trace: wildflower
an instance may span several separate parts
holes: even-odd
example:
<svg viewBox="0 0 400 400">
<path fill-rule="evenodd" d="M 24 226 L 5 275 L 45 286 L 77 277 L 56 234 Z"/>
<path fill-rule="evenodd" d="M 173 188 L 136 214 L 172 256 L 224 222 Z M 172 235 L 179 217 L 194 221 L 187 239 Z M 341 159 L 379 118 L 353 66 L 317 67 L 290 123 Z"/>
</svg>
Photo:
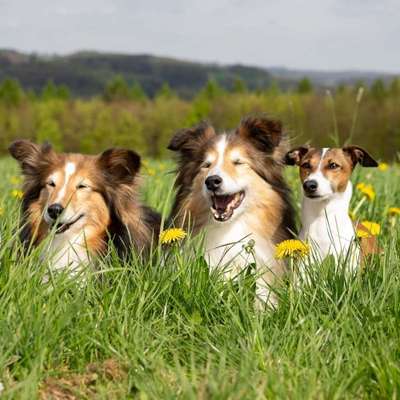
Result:
<svg viewBox="0 0 400 400">
<path fill-rule="evenodd" d="M 371 184 L 367 184 L 360 182 L 362 183 L 360 183 L 356 185 L 356 189 L 360 191 L 368 200 L 372 201 L 375 199 L 376 195 L 374 189 Z"/>
<path fill-rule="evenodd" d="M 162 244 L 168 244 L 172 243 L 177 242 L 185 238 L 187 234 L 186 233 L 183 229 L 179 228 L 173 228 L 162 231 L 160 234 L 160 237 L 159 237 L 161 245 Z"/>
<path fill-rule="evenodd" d="M 390 166 L 386 163 L 383 162 L 378 164 L 378 169 L 383 172 L 387 170 L 389 167 Z"/>
<path fill-rule="evenodd" d="M 155 169 L 151 168 L 148 168 L 147 170 L 147 174 L 150 176 L 154 176 L 156 173 Z"/>
<path fill-rule="evenodd" d="M 400 215 L 400 207 L 390 207 L 388 210 L 388 214 L 392 216 Z"/>
<path fill-rule="evenodd" d="M 13 197 L 20 199 L 22 199 L 23 195 L 23 192 L 21 190 L 13 189 L 11 193 Z"/>
<path fill-rule="evenodd" d="M 291 240 L 286 240 L 282 242 L 277 245 L 276 250 L 275 257 L 278 259 L 282 259 L 287 257 L 294 258 L 300 257 L 301 258 L 306 256 L 309 254 L 310 248 L 308 244 L 301 241 L 301 240 L 289 239 Z"/>
<path fill-rule="evenodd" d="M 359 227 L 356 232 L 358 238 L 363 238 L 380 235 L 380 232 L 381 228 L 379 224 L 374 222 L 368 221 L 362 221 Z"/>
</svg>

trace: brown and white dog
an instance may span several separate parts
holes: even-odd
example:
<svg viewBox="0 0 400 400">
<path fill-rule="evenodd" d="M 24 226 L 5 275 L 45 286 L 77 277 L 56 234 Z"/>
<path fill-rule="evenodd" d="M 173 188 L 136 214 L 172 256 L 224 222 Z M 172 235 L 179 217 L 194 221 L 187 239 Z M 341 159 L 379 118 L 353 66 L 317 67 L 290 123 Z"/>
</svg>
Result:
<svg viewBox="0 0 400 400">
<path fill-rule="evenodd" d="M 137 252 L 147 251 L 151 245 L 153 238 L 157 238 L 161 219 L 158 214 L 138 202 L 137 174 L 140 167 L 140 156 L 133 151 L 120 149 L 110 149 L 97 156 L 56 153 L 49 144 L 38 145 L 26 140 L 18 140 L 8 148 L 11 154 L 20 164 L 24 177 L 22 210 L 23 216 L 22 241 L 28 245 L 38 245 L 52 232 L 54 233 L 49 242 L 48 254 L 52 257 L 51 265 L 53 269 L 67 268 L 72 271 L 79 271 L 82 265 L 87 265 L 92 256 L 104 253 L 107 248 L 108 239 L 112 240 L 121 256 L 131 252 L 133 247 Z"/>
<path fill-rule="evenodd" d="M 333 255 L 336 261 L 339 259 L 346 260 L 350 271 L 354 272 L 360 262 L 359 250 L 354 241 L 355 237 L 355 229 L 349 215 L 349 207 L 352 194 L 352 184 L 349 177 L 357 164 L 367 167 L 377 167 L 377 162 L 363 149 L 356 146 L 350 146 L 342 148 L 317 148 L 300 146 L 288 152 L 286 156 L 286 164 L 299 166 L 300 178 L 302 183 L 303 193 L 301 216 L 302 226 L 299 239 L 309 241 L 313 249 L 313 253 L 320 261 L 329 255 Z"/>
<path fill-rule="evenodd" d="M 275 303 L 269 288 L 276 277 L 280 277 L 284 272 L 284 265 L 274 258 L 275 245 L 281 241 L 291 237 L 295 229 L 289 190 L 282 175 L 284 154 L 286 154 L 286 142 L 280 122 L 264 118 L 246 118 L 234 132 L 217 134 L 211 125 L 204 123 L 192 128 L 179 131 L 172 139 L 168 148 L 179 153 L 178 172 L 176 182 L 177 194 L 171 216 L 177 226 L 190 226 L 195 234 L 204 229 L 205 233 L 205 255 L 210 267 L 223 268 L 226 277 L 234 277 L 251 263 L 256 263 L 260 277 L 257 281 L 257 291 L 258 305 L 262 305 L 266 302 Z M 251 238 L 255 242 L 250 255 L 244 248 Z"/>
</svg>

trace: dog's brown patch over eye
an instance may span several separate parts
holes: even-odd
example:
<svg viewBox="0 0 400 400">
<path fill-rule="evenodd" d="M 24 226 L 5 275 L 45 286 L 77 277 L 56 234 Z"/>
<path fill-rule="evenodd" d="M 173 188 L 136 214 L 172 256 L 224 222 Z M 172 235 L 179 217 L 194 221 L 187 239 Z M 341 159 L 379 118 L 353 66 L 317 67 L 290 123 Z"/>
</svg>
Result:
<svg viewBox="0 0 400 400">
<path fill-rule="evenodd" d="M 334 148 L 327 151 L 322 161 L 321 166 L 321 171 L 327 179 L 331 182 L 334 189 L 338 192 L 343 192 L 345 191 L 352 172 L 352 165 L 350 157 L 344 153 L 342 149 Z"/>
<path fill-rule="evenodd" d="M 310 148 L 308 152 L 301 158 L 300 163 L 300 176 L 302 183 L 311 173 L 316 172 L 316 171 L 319 165 L 321 158 L 322 152 L 320 149 Z"/>
</svg>

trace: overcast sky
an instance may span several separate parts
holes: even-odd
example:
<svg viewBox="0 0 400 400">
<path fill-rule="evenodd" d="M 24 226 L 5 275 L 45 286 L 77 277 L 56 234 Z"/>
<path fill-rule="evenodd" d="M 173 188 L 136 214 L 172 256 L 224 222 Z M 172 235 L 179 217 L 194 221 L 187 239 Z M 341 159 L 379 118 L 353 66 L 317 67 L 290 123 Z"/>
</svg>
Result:
<svg viewBox="0 0 400 400">
<path fill-rule="evenodd" d="M 84 49 L 130 53 L 148 53 L 192 60 L 223 63 L 238 63 L 262 66 L 282 66 L 305 69 L 352 69 L 400 72 L 400 0 L 156 0 L 24 0 L 0 0 L 0 48 L 12 48 L 29 52 L 52 53 L 64 54 Z"/>
</svg>

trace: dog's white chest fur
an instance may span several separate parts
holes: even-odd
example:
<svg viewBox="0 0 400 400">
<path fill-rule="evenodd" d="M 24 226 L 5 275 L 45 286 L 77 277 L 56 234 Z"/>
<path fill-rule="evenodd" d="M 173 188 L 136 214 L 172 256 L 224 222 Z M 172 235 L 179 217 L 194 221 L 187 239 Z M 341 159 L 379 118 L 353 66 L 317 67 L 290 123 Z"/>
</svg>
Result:
<svg viewBox="0 0 400 400">
<path fill-rule="evenodd" d="M 343 258 L 349 255 L 349 249 L 352 249 L 351 266 L 352 270 L 358 262 L 357 250 L 354 242 L 355 234 L 353 224 L 348 214 L 350 200 L 352 195 L 352 185 L 350 181 L 343 193 L 337 193 L 332 197 L 327 200 L 317 201 L 304 197 L 302 207 L 302 228 L 300 234 L 300 239 L 309 241 L 313 249 L 314 255 L 321 259 L 329 255 L 333 255 L 336 259 Z"/>
<path fill-rule="evenodd" d="M 68 231 L 54 236 L 46 250 L 46 256 L 50 261 L 50 268 L 54 271 L 66 269 L 72 274 L 76 274 L 80 272 L 80 267 L 88 263 L 90 259 L 86 245 L 84 231 L 80 229 L 77 233 Z"/>
<path fill-rule="evenodd" d="M 205 243 L 206 251 L 206 256 L 211 267 L 222 267 L 229 264 L 239 270 L 253 262 L 267 264 L 274 260 L 273 246 L 266 240 L 258 235 L 252 232 L 251 228 L 247 225 L 244 217 L 228 222 L 222 223 L 214 222 L 210 223 L 207 230 Z M 250 240 L 254 241 L 253 254 L 245 249 Z"/>
<path fill-rule="evenodd" d="M 220 223 L 213 221 L 209 223 L 206 229 L 205 244 L 206 251 L 205 256 L 208 263 L 211 268 L 217 268 L 223 271 L 224 275 L 228 280 L 237 277 L 246 267 L 255 262 L 257 267 L 257 274 L 259 275 L 256 286 L 256 307 L 263 308 L 265 303 L 272 305 L 276 305 L 276 300 L 274 294 L 270 292 L 270 286 L 276 277 L 280 275 L 283 270 L 283 266 L 274 259 L 274 245 L 268 240 L 256 233 L 246 222 L 245 214 L 230 222 Z M 252 249 L 249 248 L 249 241 L 253 242 Z"/>
</svg>

